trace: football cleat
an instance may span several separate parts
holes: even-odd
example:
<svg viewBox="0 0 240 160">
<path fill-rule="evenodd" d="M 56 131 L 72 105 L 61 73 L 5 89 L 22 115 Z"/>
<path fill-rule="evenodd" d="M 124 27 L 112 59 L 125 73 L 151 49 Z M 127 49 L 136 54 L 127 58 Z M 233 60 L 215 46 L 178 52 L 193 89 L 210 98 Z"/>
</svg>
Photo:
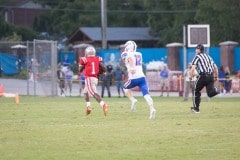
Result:
<svg viewBox="0 0 240 160">
<path fill-rule="evenodd" d="M 89 105 L 87 108 L 86 106 L 86 115 L 89 115 L 91 113 L 92 109 Z"/>
<path fill-rule="evenodd" d="M 194 107 L 191 107 L 191 112 L 196 113 L 200 113 L 200 111 L 195 109 Z"/>
<path fill-rule="evenodd" d="M 150 112 L 150 116 L 149 119 L 155 119 L 156 110 L 154 109 L 153 108 Z"/>
<path fill-rule="evenodd" d="M 108 107 L 106 103 L 103 105 L 103 111 L 105 116 L 107 116 L 108 112 Z"/>
<path fill-rule="evenodd" d="M 138 103 L 137 99 L 133 99 L 135 100 L 132 100 L 131 105 L 131 110 L 133 113 L 136 109 L 137 101 Z"/>
</svg>

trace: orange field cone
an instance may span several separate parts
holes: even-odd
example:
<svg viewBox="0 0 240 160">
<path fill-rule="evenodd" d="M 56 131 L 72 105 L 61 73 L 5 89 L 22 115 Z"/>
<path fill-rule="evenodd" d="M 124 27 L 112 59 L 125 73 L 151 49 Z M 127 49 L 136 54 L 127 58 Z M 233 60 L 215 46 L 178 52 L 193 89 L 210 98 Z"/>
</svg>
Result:
<svg viewBox="0 0 240 160">
<path fill-rule="evenodd" d="M 16 93 L 15 100 L 16 104 L 19 104 L 20 102 L 20 98 L 18 93 Z"/>
<path fill-rule="evenodd" d="M 3 85 L 0 85 L 0 96 L 3 96 L 4 92 L 4 90 Z"/>
</svg>

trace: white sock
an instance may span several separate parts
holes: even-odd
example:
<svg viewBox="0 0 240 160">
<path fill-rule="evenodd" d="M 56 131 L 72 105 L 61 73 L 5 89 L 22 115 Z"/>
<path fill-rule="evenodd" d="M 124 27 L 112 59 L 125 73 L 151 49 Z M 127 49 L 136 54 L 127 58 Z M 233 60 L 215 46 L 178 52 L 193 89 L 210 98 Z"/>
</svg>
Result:
<svg viewBox="0 0 240 160">
<path fill-rule="evenodd" d="M 100 104 L 102 108 L 104 104 L 104 101 L 101 101 Z"/>
<path fill-rule="evenodd" d="M 87 104 L 87 107 L 91 105 L 90 102 L 85 103 Z"/>
<path fill-rule="evenodd" d="M 131 102 L 134 100 L 136 99 L 134 97 L 130 97 Z"/>
<path fill-rule="evenodd" d="M 154 109 L 153 105 L 153 101 L 150 95 L 148 94 L 144 96 L 145 99 L 148 105 L 150 110 L 153 110 Z"/>
</svg>

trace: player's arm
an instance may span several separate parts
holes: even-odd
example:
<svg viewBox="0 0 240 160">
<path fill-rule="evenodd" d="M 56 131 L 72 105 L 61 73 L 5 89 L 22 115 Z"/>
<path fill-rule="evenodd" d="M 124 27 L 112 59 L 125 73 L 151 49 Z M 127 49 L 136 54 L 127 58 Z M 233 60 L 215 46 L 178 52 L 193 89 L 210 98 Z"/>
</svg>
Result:
<svg viewBox="0 0 240 160">
<path fill-rule="evenodd" d="M 127 58 L 127 61 L 129 66 L 128 71 L 133 74 L 135 74 L 136 70 L 135 69 L 135 62 L 134 57 L 131 56 Z"/>
<path fill-rule="evenodd" d="M 78 65 L 79 63 L 79 72 L 83 72 L 83 71 L 85 67 L 84 63 L 84 59 L 82 58 L 80 58 L 79 61 Z M 85 61 L 86 61 L 86 60 L 85 59 Z"/>
<path fill-rule="evenodd" d="M 103 63 L 100 63 L 99 66 L 99 74 L 103 74 L 106 73 L 106 68 Z"/>
<path fill-rule="evenodd" d="M 79 65 L 79 72 L 82 72 L 84 69 L 84 65 Z"/>
<path fill-rule="evenodd" d="M 185 70 L 183 75 L 186 76 L 187 76 L 188 69 L 187 71 L 187 69 Z"/>
</svg>

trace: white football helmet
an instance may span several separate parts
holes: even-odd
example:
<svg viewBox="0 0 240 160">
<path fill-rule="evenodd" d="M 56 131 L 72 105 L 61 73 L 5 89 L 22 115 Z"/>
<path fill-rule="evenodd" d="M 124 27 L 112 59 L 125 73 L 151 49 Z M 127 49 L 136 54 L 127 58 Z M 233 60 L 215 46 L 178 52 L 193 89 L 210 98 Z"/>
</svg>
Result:
<svg viewBox="0 0 240 160">
<path fill-rule="evenodd" d="M 94 47 L 90 46 L 86 48 L 85 51 L 85 56 L 95 56 L 96 55 L 96 51 Z"/>
<path fill-rule="evenodd" d="M 124 51 L 129 52 L 136 52 L 137 48 L 137 44 L 133 41 L 129 40 L 131 41 L 127 41 L 124 45 L 125 47 Z"/>
</svg>

